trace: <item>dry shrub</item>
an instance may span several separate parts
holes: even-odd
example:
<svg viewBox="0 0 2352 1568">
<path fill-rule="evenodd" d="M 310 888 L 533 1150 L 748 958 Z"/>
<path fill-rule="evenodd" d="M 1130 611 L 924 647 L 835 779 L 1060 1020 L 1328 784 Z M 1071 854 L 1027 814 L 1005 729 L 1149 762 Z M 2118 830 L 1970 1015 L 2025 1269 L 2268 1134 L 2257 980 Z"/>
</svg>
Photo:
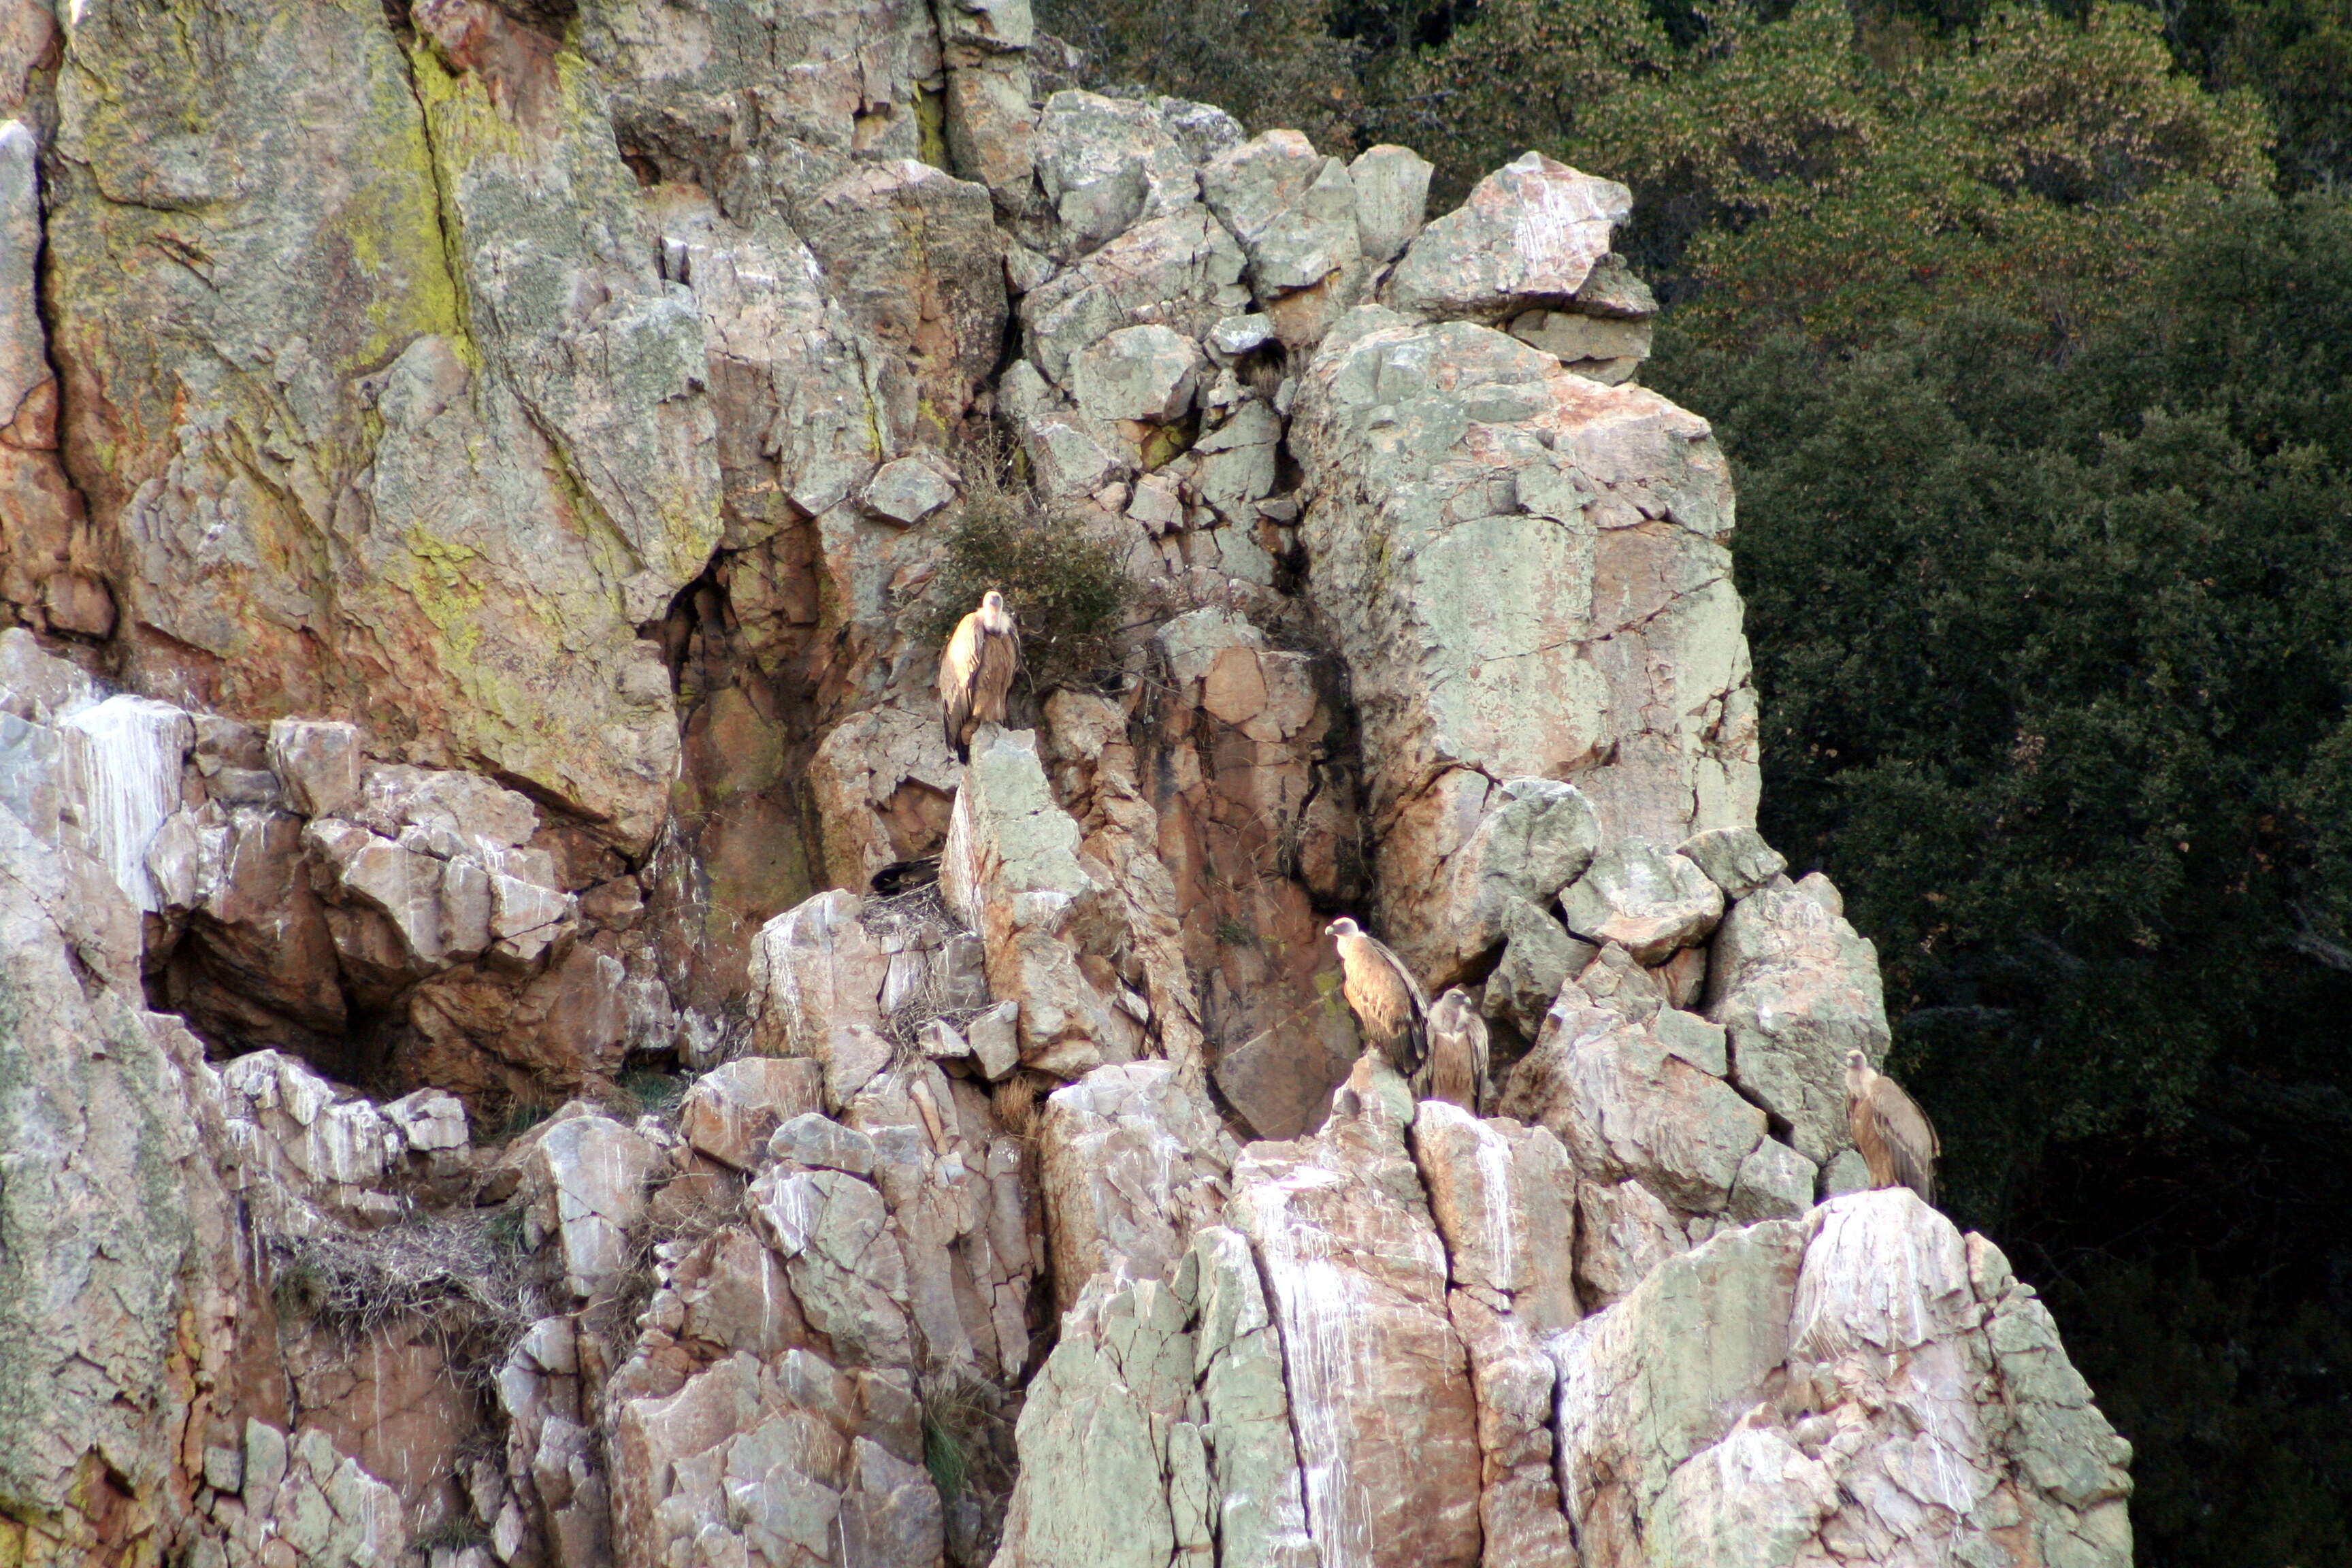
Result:
<svg viewBox="0 0 2352 1568">
<path fill-rule="evenodd" d="M 354 1339 L 362 1339 L 403 1321 L 421 1321 L 439 1341 L 452 1366 L 467 1366 L 478 1378 L 492 1374 L 530 1323 L 550 1310 L 530 1255 L 520 1243 L 520 1212 L 509 1208 L 416 1215 L 378 1231 L 319 1237 L 278 1235 L 264 1241 L 272 1269 L 274 1295 L 282 1312 Z"/>
<path fill-rule="evenodd" d="M 1062 1084 L 1060 1079 L 1050 1074 L 1022 1067 L 995 1085 L 992 1094 L 998 1118 L 1011 1135 L 1025 1143 L 1034 1140 L 1043 1113 L 1042 1101 Z"/>
<path fill-rule="evenodd" d="M 877 939 L 897 940 L 902 947 L 937 947 L 954 936 L 971 934 L 948 909 L 935 881 L 895 896 L 867 900 L 859 921 Z M 921 1030 L 932 1021 L 942 1020 L 960 1030 L 988 1009 L 989 1003 L 975 1006 L 951 1004 L 932 966 L 927 963 L 922 984 L 915 994 L 899 1004 L 885 1020 L 883 1031 L 903 1058 L 919 1053 Z"/>
<path fill-rule="evenodd" d="M 659 1287 L 657 1248 L 670 1243 L 693 1244 L 749 1217 L 748 1187 L 742 1180 L 729 1175 L 716 1192 L 688 1204 L 677 1201 L 675 1186 L 656 1194 L 645 1216 L 627 1232 L 629 1263 L 610 1298 L 591 1305 L 605 1320 L 635 1331 Z"/>
</svg>

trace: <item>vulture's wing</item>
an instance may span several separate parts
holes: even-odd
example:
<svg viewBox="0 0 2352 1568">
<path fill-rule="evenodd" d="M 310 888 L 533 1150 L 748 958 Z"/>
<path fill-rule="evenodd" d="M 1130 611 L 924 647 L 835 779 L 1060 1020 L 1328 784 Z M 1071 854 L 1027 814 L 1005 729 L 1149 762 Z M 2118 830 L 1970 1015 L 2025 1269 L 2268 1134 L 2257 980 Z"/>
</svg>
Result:
<svg viewBox="0 0 2352 1568">
<path fill-rule="evenodd" d="M 944 735 L 949 751 L 961 760 L 966 760 L 961 737 L 964 723 L 971 717 L 979 636 L 978 616 L 975 612 L 961 618 L 940 656 L 938 681 Z"/>
<path fill-rule="evenodd" d="M 1930 1203 L 1934 1202 L 1935 1162 L 1940 1151 L 1938 1138 L 1928 1118 L 1900 1086 L 1883 1075 L 1871 1085 L 1869 1111 L 1875 1118 L 1895 1179 Z"/>
<path fill-rule="evenodd" d="M 1401 1016 L 1395 1021 L 1395 1037 L 1398 1041 L 1398 1070 L 1409 1077 L 1417 1072 L 1426 1055 L 1426 1026 L 1431 1005 L 1424 991 L 1401 958 L 1384 943 L 1367 935 L 1360 938 L 1393 980 Z"/>
<path fill-rule="evenodd" d="M 1475 1115 L 1479 1113 L 1481 1092 L 1487 1065 L 1488 1041 L 1486 1025 L 1459 989 L 1447 991 L 1432 1008 L 1427 1026 L 1428 1058 L 1414 1085 L 1418 1098 L 1445 1100 Z"/>
<path fill-rule="evenodd" d="M 971 710 L 988 721 L 1003 723 L 1009 714 L 1006 704 L 1010 689 L 1021 664 L 1017 633 L 980 633 L 977 637 L 977 667 Z"/>
</svg>

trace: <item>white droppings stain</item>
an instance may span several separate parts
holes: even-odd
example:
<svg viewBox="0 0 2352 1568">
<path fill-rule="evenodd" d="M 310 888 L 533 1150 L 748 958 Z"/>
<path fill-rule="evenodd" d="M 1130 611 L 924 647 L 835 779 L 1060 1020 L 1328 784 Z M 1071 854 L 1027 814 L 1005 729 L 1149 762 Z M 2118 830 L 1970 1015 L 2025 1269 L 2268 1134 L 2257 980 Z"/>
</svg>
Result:
<svg viewBox="0 0 2352 1568">
<path fill-rule="evenodd" d="M 1512 1220 L 1509 1150 L 1500 1136 L 1480 1125 L 1474 1157 L 1484 1192 L 1481 1239 L 1493 1275 L 1489 1282 L 1495 1289 L 1509 1291 L 1519 1288 L 1520 1277 L 1517 1237 Z"/>
<path fill-rule="evenodd" d="M 65 794 L 89 850 L 103 864 L 137 909 L 152 911 L 161 902 L 144 864 L 145 853 L 163 822 L 180 805 L 182 763 L 194 730 L 185 712 L 168 704 L 127 695 L 113 697 L 61 721 L 58 728 L 65 740 Z"/>
<path fill-rule="evenodd" d="M 1337 1173 L 1308 1166 L 1272 1188 L 1259 1247 L 1265 1273 L 1282 1310 L 1282 1336 L 1310 1530 L 1323 1552 L 1324 1568 L 1369 1568 L 1378 1503 L 1352 1475 L 1348 1460 L 1349 1424 L 1343 1415 L 1376 1350 L 1360 1338 L 1366 1293 L 1363 1277 L 1332 1259 L 1328 1232 L 1290 1214 L 1287 1196 L 1305 1187 L 1334 1184 Z"/>
</svg>

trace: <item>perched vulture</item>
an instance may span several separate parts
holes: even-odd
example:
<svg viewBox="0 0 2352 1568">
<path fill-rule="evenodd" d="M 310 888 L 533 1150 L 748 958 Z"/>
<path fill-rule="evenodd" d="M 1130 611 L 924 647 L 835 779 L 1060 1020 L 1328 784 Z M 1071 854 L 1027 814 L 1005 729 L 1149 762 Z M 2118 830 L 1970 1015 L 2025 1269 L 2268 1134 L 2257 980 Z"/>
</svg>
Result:
<svg viewBox="0 0 2352 1568">
<path fill-rule="evenodd" d="M 1934 1202 L 1934 1163 L 1940 1152 L 1939 1141 L 1931 1122 L 1908 1094 L 1892 1079 L 1874 1070 L 1860 1049 L 1849 1053 L 1846 1079 L 1851 1137 L 1866 1162 L 1873 1189 L 1907 1185 L 1926 1202 Z"/>
<path fill-rule="evenodd" d="M 1462 987 L 1448 988 L 1431 1010 L 1426 1026 L 1428 1055 L 1421 1078 L 1414 1085 L 1417 1098 L 1443 1100 L 1478 1116 L 1486 1090 L 1489 1047 L 1487 1026 Z"/>
<path fill-rule="evenodd" d="M 1400 1074 L 1411 1079 L 1423 1060 L 1429 1003 L 1419 984 L 1392 949 L 1363 933 L 1353 920 L 1342 917 L 1327 927 L 1327 934 L 1334 938 L 1342 963 L 1345 997 L 1365 1037 L 1368 1047 L 1378 1049 Z"/>
<path fill-rule="evenodd" d="M 969 741 L 980 722 L 1006 722 L 1008 691 L 1022 665 L 1019 631 L 999 592 L 992 590 L 985 594 L 980 607 L 961 619 L 941 653 L 938 677 L 945 739 L 960 762 L 969 762 Z"/>
</svg>

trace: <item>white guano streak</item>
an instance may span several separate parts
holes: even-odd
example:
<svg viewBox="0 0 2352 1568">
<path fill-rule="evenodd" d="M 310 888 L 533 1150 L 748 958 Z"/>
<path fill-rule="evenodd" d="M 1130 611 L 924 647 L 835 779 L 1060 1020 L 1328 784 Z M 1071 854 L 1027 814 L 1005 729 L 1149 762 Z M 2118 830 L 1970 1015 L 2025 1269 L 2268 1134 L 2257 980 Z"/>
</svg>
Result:
<svg viewBox="0 0 2352 1568">
<path fill-rule="evenodd" d="M 152 912 L 161 904 L 144 863 L 145 853 L 160 827 L 180 803 L 182 763 L 194 729 L 184 711 L 167 704 L 128 695 L 113 697 L 61 721 L 59 728 L 66 740 L 66 792 L 89 851 L 104 864 L 136 908 Z"/>
</svg>

